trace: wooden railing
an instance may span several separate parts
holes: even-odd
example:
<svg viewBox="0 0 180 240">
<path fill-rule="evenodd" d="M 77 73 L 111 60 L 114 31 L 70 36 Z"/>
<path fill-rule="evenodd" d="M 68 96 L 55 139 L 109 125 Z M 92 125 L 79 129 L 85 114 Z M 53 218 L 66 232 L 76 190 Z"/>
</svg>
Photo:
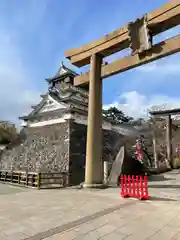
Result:
<svg viewBox="0 0 180 240">
<path fill-rule="evenodd" d="M 58 173 L 54 172 L 51 172 L 47 173 L 39 173 L 39 188 L 58 188 L 67 187 L 68 185 L 68 181 L 69 177 L 67 172 L 62 172 Z"/>
<path fill-rule="evenodd" d="M 30 173 L 17 171 L 16 172 L 8 171 L 0 171 L 0 182 L 9 183 L 14 185 L 30 187 L 34 187 L 38 189 L 56 188 L 60 188 L 68 186 L 68 173 L 64 172 L 58 173 L 59 172 L 40 173 L 28 172 Z"/>
</svg>

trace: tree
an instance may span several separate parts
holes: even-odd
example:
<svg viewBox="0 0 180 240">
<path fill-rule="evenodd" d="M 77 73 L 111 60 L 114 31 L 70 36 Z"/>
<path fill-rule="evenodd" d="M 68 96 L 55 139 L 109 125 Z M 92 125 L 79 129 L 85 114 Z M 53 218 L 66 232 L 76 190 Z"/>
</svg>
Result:
<svg viewBox="0 0 180 240">
<path fill-rule="evenodd" d="M 125 113 L 115 107 L 110 107 L 110 108 L 106 110 L 104 109 L 102 110 L 103 116 L 110 120 L 117 122 L 115 123 L 129 122 L 133 120 L 133 118 L 126 115 L 125 114 Z"/>
<path fill-rule="evenodd" d="M 14 140 L 18 137 L 18 132 L 14 124 L 11 123 L 7 121 L 0 121 L 0 144 L 8 144 Z"/>
</svg>

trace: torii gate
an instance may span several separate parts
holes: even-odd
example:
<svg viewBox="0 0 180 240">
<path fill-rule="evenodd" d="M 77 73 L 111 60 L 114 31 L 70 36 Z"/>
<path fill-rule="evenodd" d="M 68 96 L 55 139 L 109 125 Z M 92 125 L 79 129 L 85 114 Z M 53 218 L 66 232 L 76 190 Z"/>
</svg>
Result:
<svg viewBox="0 0 180 240">
<path fill-rule="evenodd" d="M 180 35 L 161 42 L 157 44 L 153 45 L 153 36 L 165 31 L 180 24 L 180 0 L 175 0 L 165 4 L 160 8 L 150 13 L 146 14 L 141 18 L 136 20 L 117 30 L 112 32 L 100 39 L 78 48 L 74 48 L 65 52 L 66 57 L 70 59 L 71 63 L 78 67 L 84 66 L 90 63 L 90 69 L 89 73 L 75 77 L 74 84 L 76 86 L 89 84 L 89 95 L 88 118 L 87 143 L 86 156 L 85 187 L 100 187 L 103 183 L 103 173 L 102 150 L 102 83 L 101 79 L 103 79 L 116 74 L 122 72 L 167 56 L 176 53 L 180 51 Z M 132 54 L 119 60 L 113 62 L 106 65 L 102 64 L 103 58 L 129 47 L 131 48 Z"/>
<path fill-rule="evenodd" d="M 171 116 L 175 115 L 179 115 L 180 113 L 180 108 L 176 108 L 170 109 L 169 107 L 169 110 L 167 105 L 167 109 L 153 109 L 149 111 L 149 114 L 152 116 L 153 120 L 153 124 L 155 124 L 156 118 L 157 117 L 161 116 L 165 118 L 166 120 L 166 140 L 167 154 L 167 158 L 171 166 L 172 166 L 172 156 L 173 158 L 172 149 L 172 120 Z M 155 163 L 158 168 L 158 162 L 156 148 L 156 139 L 155 128 L 154 130 L 153 143 L 154 155 Z"/>
</svg>

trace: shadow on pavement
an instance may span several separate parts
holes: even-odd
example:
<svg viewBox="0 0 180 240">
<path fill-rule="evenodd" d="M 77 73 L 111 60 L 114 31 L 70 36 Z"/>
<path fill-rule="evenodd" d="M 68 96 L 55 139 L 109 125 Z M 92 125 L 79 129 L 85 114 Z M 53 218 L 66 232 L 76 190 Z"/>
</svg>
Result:
<svg viewBox="0 0 180 240">
<path fill-rule="evenodd" d="M 148 180 L 149 182 L 162 181 L 174 180 L 174 178 L 168 178 L 163 175 L 151 175 L 153 176 L 148 176 Z"/>
<path fill-rule="evenodd" d="M 158 184 L 154 185 L 149 185 L 148 188 L 164 188 L 175 189 L 179 189 L 180 187 L 180 185 L 170 185 L 172 184 L 167 185 L 163 184 Z"/>
<path fill-rule="evenodd" d="M 168 172 L 168 175 L 179 175 L 180 174 L 180 170 L 176 171 L 172 172 L 174 171 L 171 172 Z"/>
<path fill-rule="evenodd" d="M 156 201 L 178 201 L 175 199 L 170 198 L 158 197 L 152 196 L 152 198 L 151 196 L 149 200 Z"/>
</svg>

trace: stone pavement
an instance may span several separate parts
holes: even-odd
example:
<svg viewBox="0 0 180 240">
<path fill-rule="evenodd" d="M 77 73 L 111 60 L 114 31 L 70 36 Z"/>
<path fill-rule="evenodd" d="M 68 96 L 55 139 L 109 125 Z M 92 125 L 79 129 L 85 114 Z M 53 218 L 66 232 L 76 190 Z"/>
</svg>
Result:
<svg viewBox="0 0 180 240">
<path fill-rule="evenodd" d="M 180 171 L 178 170 L 154 177 L 153 181 L 149 180 L 149 189 L 151 200 L 147 201 L 140 201 L 133 199 L 121 199 L 118 188 L 111 188 L 104 190 L 78 190 L 74 189 L 50 190 L 38 190 L 16 187 L 0 184 L 0 240 L 55 240 L 90 239 L 94 240 L 99 239 L 106 240 L 110 239 L 112 240 L 121 239 L 134 240 L 149 239 L 153 240 L 158 239 L 169 239 L 180 240 Z"/>
</svg>

